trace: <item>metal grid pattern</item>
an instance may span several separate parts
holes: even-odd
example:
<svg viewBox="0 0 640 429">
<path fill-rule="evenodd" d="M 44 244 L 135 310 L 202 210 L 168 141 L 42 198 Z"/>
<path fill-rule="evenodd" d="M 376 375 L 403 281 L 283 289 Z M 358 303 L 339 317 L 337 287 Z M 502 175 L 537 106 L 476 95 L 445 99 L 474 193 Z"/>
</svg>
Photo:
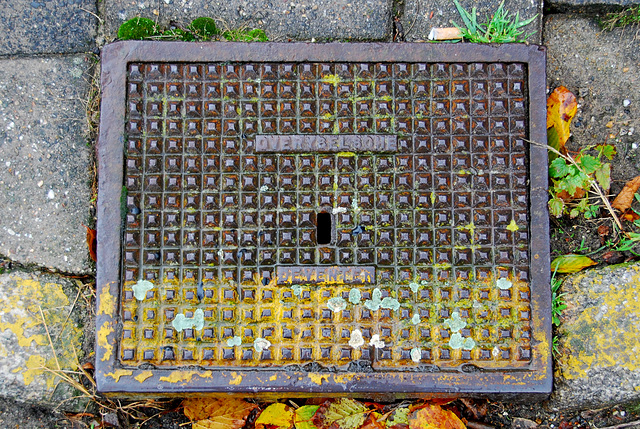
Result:
<svg viewBox="0 0 640 429">
<path fill-rule="evenodd" d="M 527 132 L 527 65 L 522 63 L 133 63 L 128 65 L 127 88 L 125 186 L 127 191 L 123 247 L 122 329 L 118 356 L 123 365 L 249 367 L 315 363 L 345 369 L 354 361 L 369 362 L 373 368 L 411 370 L 431 365 L 444 369 L 468 363 L 487 368 L 527 367 L 531 357 Z M 396 152 L 305 152 L 301 149 L 269 154 L 255 150 L 258 135 L 308 135 L 317 140 L 324 135 L 397 135 Z M 276 267 L 289 266 L 375 266 L 375 285 L 294 286 L 277 282 Z M 171 322 L 179 313 L 190 319 L 198 308 L 204 312 L 204 328 L 177 331 Z M 318 245 L 317 213 L 331 213 L 331 241 Z M 383 298 L 397 300 L 399 308 L 366 308 L 376 288 Z M 132 288 L 140 278 L 155 284 L 144 300 L 135 299 Z M 348 343 L 355 329 L 361 331 L 366 345 L 354 347 Z M 473 340 L 473 347 L 452 346 L 452 335 Z M 341 296 L 348 305 L 343 309 L 330 309 L 329 300 Z M 362 300 L 354 305 L 348 299 L 353 288 L 360 290 Z M 257 339 L 266 339 L 273 345 L 261 351 L 254 346 Z M 451 319 L 463 319 L 465 327 L 451 330 Z M 384 342 L 384 347 L 368 346 L 374 334 Z M 498 288 L 499 278 L 509 282 L 510 288 Z"/>
</svg>

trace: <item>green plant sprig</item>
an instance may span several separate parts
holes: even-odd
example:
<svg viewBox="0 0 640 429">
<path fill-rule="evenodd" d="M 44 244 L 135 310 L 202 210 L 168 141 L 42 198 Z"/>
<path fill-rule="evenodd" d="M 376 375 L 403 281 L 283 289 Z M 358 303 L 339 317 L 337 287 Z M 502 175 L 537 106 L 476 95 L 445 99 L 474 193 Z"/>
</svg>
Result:
<svg viewBox="0 0 640 429">
<path fill-rule="evenodd" d="M 463 38 L 473 43 L 524 43 L 535 31 L 525 36 L 521 40 L 519 37 L 525 32 L 520 28 L 524 27 L 534 21 L 538 14 L 526 20 L 520 21 L 519 12 L 512 18 L 508 10 L 504 9 L 504 0 L 500 4 L 487 24 L 480 24 L 477 20 L 477 12 L 476 7 L 473 7 L 471 13 L 464 9 L 457 0 L 453 0 L 466 28 L 460 27 L 453 19 L 451 23 L 460 30 Z"/>
</svg>

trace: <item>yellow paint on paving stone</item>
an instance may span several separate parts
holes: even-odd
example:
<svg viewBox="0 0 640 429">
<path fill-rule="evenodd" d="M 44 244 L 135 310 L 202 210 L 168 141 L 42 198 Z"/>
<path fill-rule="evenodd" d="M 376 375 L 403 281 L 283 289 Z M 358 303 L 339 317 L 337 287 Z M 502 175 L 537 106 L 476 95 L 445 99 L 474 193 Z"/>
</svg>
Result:
<svg viewBox="0 0 640 429">
<path fill-rule="evenodd" d="M 576 291 L 566 295 L 566 302 L 571 306 L 571 295 L 584 296 L 585 302 L 594 303 L 579 309 L 575 312 L 575 316 L 562 321 L 560 343 L 566 351 L 558 359 L 557 374 L 568 380 L 588 378 L 590 369 L 613 367 L 620 367 L 633 372 L 640 370 L 640 298 L 640 265 L 626 267 L 632 278 L 624 280 L 624 286 L 603 285 L 604 277 L 600 275 L 590 278 L 590 281 L 580 283 L 586 274 L 579 274 L 573 281 Z M 594 284 L 601 287 L 587 288 L 581 286 L 585 284 Z M 571 313 L 571 307 L 566 310 Z"/>
<path fill-rule="evenodd" d="M 100 306 L 97 315 L 102 315 L 102 314 L 110 316 L 115 314 L 116 306 L 116 298 L 110 291 L 110 287 L 108 283 L 107 285 L 103 286 L 103 290 L 100 294 Z"/>
<path fill-rule="evenodd" d="M 97 336 L 98 345 L 104 349 L 104 354 L 100 361 L 106 361 L 110 359 L 113 352 L 113 345 L 109 341 L 108 336 L 114 332 L 114 330 L 111 323 L 105 321 L 98 331 Z"/>
<path fill-rule="evenodd" d="M 41 384 L 51 391 L 59 381 L 55 373 L 46 370 L 77 369 L 77 354 L 81 353 L 82 330 L 69 315 L 72 305 L 60 283 L 39 280 L 30 274 L 14 273 L 0 276 L 0 332 L 5 333 L 0 338 L 0 355 L 4 357 L 16 354 L 10 351 L 18 347 L 23 349 L 26 362 L 19 358 L 10 360 L 12 367 L 9 371 L 21 375 L 22 382 L 28 386 L 35 382 Z M 53 356 L 53 351 L 45 329 L 49 330 L 57 358 Z M 8 330 L 11 334 L 7 335 Z"/>
</svg>

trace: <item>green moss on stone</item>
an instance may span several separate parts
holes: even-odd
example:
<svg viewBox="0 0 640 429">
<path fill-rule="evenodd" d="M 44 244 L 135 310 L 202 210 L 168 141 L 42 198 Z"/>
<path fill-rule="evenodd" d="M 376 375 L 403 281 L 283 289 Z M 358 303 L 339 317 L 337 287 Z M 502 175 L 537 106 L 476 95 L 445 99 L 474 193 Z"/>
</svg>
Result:
<svg viewBox="0 0 640 429">
<path fill-rule="evenodd" d="M 117 34 L 119 39 L 124 40 L 142 40 L 157 35 L 159 32 L 156 23 L 148 18 L 136 17 L 125 22 L 120 26 Z"/>
</svg>

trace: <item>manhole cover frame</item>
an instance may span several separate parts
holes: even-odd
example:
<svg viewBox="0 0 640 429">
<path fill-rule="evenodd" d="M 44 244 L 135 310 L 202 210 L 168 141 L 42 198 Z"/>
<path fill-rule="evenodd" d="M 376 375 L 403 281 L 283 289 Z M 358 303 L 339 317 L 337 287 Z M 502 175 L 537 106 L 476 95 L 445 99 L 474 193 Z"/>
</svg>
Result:
<svg viewBox="0 0 640 429">
<path fill-rule="evenodd" d="M 95 377 L 99 391 L 112 396 L 166 397 L 170 396 L 227 394 L 269 396 L 362 396 L 387 399 L 406 397 L 491 396 L 495 398 L 511 398 L 544 399 L 552 390 L 552 377 L 549 251 L 547 151 L 543 146 L 529 144 L 530 278 L 532 325 L 532 360 L 528 370 L 509 371 L 497 370 L 434 372 L 380 372 L 364 373 L 300 372 L 283 369 L 250 369 L 208 370 L 196 367 L 172 369 L 122 367 L 117 358 L 121 272 L 122 221 L 120 203 L 124 173 L 124 135 L 127 65 L 132 62 L 285 62 L 289 63 L 304 62 L 465 62 L 518 62 L 528 64 L 529 140 L 546 145 L 546 52 L 544 47 L 531 45 L 413 44 L 365 43 L 361 44 L 257 43 L 199 43 L 126 41 L 107 45 L 102 52 L 102 96 L 100 134 L 97 149 L 99 174 L 97 294 Z"/>
</svg>

